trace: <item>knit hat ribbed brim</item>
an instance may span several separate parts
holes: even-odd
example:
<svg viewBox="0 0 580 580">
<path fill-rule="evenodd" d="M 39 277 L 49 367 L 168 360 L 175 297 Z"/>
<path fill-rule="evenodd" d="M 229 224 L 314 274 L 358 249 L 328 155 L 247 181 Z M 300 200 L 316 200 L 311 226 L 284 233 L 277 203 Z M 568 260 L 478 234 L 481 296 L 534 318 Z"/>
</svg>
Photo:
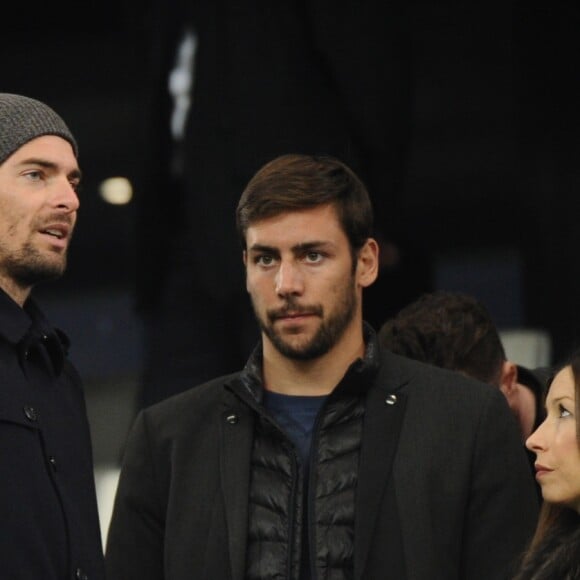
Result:
<svg viewBox="0 0 580 580">
<path fill-rule="evenodd" d="M 37 100 L 16 94 L 0 93 L 0 165 L 17 150 L 28 142 L 38 137 L 46 135 L 56 135 L 68 141 L 72 146 L 76 157 L 78 157 L 78 146 L 71 132 L 61 117 L 52 108 Z"/>
</svg>

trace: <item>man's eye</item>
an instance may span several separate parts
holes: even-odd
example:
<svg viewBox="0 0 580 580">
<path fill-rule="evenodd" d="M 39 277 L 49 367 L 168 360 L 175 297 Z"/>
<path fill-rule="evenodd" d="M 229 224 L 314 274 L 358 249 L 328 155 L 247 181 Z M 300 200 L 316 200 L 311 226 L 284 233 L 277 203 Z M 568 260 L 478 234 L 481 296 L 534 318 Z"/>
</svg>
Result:
<svg viewBox="0 0 580 580">
<path fill-rule="evenodd" d="M 259 265 L 267 266 L 271 265 L 274 261 L 274 258 L 270 255 L 260 255 L 255 257 L 255 263 Z"/>
<path fill-rule="evenodd" d="M 31 170 L 33 171 L 29 171 L 24 174 L 26 178 L 32 181 L 38 181 L 42 178 L 42 174 L 40 171 L 36 170 Z"/>
<path fill-rule="evenodd" d="M 322 254 L 318 252 L 308 252 L 305 257 L 307 262 L 312 263 L 316 263 L 322 260 Z"/>
</svg>

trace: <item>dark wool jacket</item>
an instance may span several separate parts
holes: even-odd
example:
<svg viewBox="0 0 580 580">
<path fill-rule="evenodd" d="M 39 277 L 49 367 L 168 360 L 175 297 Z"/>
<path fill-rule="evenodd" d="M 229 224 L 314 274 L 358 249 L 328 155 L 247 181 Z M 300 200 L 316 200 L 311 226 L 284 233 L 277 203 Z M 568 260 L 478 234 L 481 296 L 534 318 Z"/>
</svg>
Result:
<svg viewBox="0 0 580 580">
<path fill-rule="evenodd" d="M 370 333 L 365 364 L 356 361 L 338 390 L 350 382 L 349 375 L 367 370 L 370 360 L 376 357 L 377 369 L 365 377 L 364 408 L 354 499 L 354 533 L 351 577 L 357 580 L 500 580 L 512 576 L 515 560 L 525 547 L 535 527 L 538 503 L 517 426 L 500 391 L 451 372 L 379 351 L 375 335 Z M 138 415 L 128 439 L 107 545 L 107 580 L 243 580 L 253 563 L 248 561 L 249 532 L 253 526 L 249 499 L 252 493 L 252 463 L 260 389 L 246 371 L 219 378 L 148 408 Z M 314 546 L 318 575 L 314 580 L 331 579 L 333 557 L 342 551 L 336 546 L 337 532 L 329 536 L 315 534 Z M 264 578 L 294 578 L 287 570 L 295 554 L 289 545 L 286 569 L 261 572 Z M 280 501 L 284 513 L 288 496 L 278 489 L 267 490 L 272 501 Z M 326 481 L 323 460 L 312 465 L 318 482 Z M 316 514 L 325 498 L 318 493 L 312 508 Z M 338 499 L 334 506 L 337 516 L 344 504 Z M 331 507 L 322 507 L 323 525 Z M 272 456 L 271 463 L 279 466 L 280 457 Z M 330 396 L 326 414 L 334 407 Z"/>
<path fill-rule="evenodd" d="M 0 290 L 0 578 L 8 580 L 102 580 L 105 576 L 94 481 L 91 445 L 83 392 L 78 375 L 67 359 L 68 342 L 63 334 L 51 327 L 30 299 L 23 310 Z"/>
</svg>

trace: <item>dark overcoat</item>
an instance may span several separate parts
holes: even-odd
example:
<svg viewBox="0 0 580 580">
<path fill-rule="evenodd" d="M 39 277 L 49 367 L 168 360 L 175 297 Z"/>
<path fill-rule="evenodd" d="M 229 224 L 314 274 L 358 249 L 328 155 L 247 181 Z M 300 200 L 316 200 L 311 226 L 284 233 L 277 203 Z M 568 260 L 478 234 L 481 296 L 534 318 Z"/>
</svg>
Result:
<svg viewBox="0 0 580 580">
<path fill-rule="evenodd" d="M 23 310 L 0 290 L 0 579 L 12 580 L 102 580 L 105 576 L 93 471 L 91 443 L 83 390 L 79 376 L 67 358 L 68 341 L 63 334 L 54 330 L 30 300 Z"/>
<path fill-rule="evenodd" d="M 380 370 L 367 393 L 356 504 L 354 575 L 357 580 L 498 580 L 509 577 L 512 562 L 524 548 L 535 526 L 538 506 L 534 486 L 516 424 L 500 391 L 448 371 L 444 371 L 383 352 Z M 197 579 L 244 580 L 248 517 L 248 486 L 253 427 L 253 415 L 235 394 L 240 375 L 229 375 L 171 398 L 139 413 L 129 438 L 109 534 L 106 560 L 110 580 L 186 580 Z"/>
</svg>

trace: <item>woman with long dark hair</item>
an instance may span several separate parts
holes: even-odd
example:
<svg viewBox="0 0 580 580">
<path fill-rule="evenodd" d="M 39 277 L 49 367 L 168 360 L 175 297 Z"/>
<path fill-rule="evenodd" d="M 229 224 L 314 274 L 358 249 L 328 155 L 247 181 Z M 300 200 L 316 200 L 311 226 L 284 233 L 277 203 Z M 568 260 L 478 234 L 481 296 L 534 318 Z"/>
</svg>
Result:
<svg viewBox="0 0 580 580">
<path fill-rule="evenodd" d="M 547 418 L 526 441 L 526 446 L 536 454 L 536 477 L 542 489 L 543 503 L 536 532 L 515 580 L 565 580 L 580 579 L 580 350 L 577 350 L 568 361 L 555 375 L 550 385 L 546 400 Z"/>
</svg>

